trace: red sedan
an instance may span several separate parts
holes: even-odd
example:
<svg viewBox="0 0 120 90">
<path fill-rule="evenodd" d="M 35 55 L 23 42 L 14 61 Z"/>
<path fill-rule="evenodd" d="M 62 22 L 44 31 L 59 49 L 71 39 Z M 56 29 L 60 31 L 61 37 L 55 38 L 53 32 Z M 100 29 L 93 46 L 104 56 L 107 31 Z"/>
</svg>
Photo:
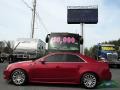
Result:
<svg viewBox="0 0 120 90">
<path fill-rule="evenodd" d="M 84 86 L 86 88 L 94 88 L 100 82 L 104 80 L 111 80 L 111 73 L 109 69 L 109 66 L 104 62 L 99 62 L 86 56 L 82 55 L 78 53 L 63 52 L 60 52 L 56 53 L 51 53 L 39 59 L 32 61 L 27 61 L 19 62 L 11 64 L 8 65 L 4 72 L 4 79 L 10 80 L 13 84 L 18 85 L 22 85 L 28 82 L 41 83 L 56 83 L 73 84 L 80 84 Z"/>
</svg>

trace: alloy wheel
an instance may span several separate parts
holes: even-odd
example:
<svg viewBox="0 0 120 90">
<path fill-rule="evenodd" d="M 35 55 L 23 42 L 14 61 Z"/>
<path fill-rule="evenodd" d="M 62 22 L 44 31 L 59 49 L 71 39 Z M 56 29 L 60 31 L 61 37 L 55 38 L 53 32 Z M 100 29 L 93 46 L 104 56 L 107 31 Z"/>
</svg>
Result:
<svg viewBox="0 0 120 90">
<path fill-rule="evenodd" d="M 95 87 L 97 83 L 97 79 L 95 75 L 91 73 L 86 73 L 85 75 L 84 73 L 82 80 L 82 84 L 87 88 L 94 88 Z"/>
<path fill-rule="evenodd" d="M 24 84 L 26 80 L 26 76 L 24 71 L 20 70 L 15 70 L 12 74 L 12 82 L 16 85 L 23 85 Z"/>
</svg>

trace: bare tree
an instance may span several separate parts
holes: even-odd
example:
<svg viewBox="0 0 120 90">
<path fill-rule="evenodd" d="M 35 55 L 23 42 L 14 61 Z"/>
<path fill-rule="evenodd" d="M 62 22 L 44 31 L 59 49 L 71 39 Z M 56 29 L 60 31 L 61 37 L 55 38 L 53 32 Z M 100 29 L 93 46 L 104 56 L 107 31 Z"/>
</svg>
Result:
<svg viewBox="0 0 120 90">
<path fill-rule="evenodd" d="M 4 52 L 7 53 L 12 54 L 13 53 L 14 45 L 13 41 L 5 41 L 6 47 L 4 48 Z"/>
<path fill-rule="evenodd" d="M 2 53 L 3 52 L 5 47 L 5 43 L 2 41 L 0 41 L 0 53 Z"/>
</svg>

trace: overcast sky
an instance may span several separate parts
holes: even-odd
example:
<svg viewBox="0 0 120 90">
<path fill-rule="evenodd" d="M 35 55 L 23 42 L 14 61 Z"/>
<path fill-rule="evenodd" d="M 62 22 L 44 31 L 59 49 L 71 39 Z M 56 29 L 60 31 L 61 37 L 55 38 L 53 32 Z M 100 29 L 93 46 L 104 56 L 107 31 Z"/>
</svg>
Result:
<svg viewBox="0 0 120 90">
<path fill-rule="evenodd" d="M 95 44 L 105 41 L 114 40 L 116 40 L 120 38 L 120 0 L 37 0 L 37 13 L 39 13 L 40 17 L 40 23 L 38 17 L 36 21 L 35 32 L 35 38 L 45 40 L 45 36 L 46 36 L 48 32 L 68 32 L 77 33 L 81 34 L 81 28 L 79 24 L 67 24 L 67 6 L 81 6 L 94 5 L 98 5 L 98 24 L 88 24 L 84 25 L 85 45 L 85 47 L 90 47 Z M 31 33 L 31 19 L 32 13 L 30 9 L 23 3 L 23 0 L 5 0 L 0 0 L 0 40 L 15 40 L 18 38 L 29 38 Z M 28 5 L 32 7 L 32 0 L 24 0 L 24 1 L 28 3 Z"/>
</svg>

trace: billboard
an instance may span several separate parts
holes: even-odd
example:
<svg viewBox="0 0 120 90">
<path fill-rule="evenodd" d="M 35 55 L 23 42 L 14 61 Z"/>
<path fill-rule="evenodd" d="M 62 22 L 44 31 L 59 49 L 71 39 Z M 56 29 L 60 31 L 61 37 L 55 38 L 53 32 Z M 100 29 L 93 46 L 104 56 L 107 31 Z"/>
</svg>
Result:
<svg viewBox="0 0 120 90">
<path fill-rule="evenodd" d="M 97 24 L 98 20 L 98 7 L 96 6 L 68 6 L 67 9 L 67 23 L 70 24 L 78 24 L 82 23 L 89 24 Z"/>
</svg>

